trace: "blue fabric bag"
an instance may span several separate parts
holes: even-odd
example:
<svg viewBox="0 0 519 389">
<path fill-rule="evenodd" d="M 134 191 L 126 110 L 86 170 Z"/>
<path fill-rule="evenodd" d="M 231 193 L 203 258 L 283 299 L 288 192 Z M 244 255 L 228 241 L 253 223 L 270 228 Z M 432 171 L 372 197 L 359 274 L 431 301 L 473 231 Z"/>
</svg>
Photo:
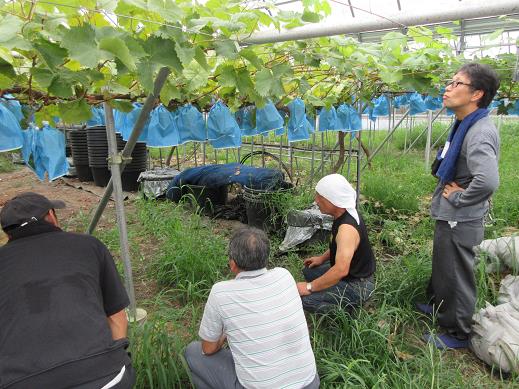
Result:
<svg viewBox="0 0 519 389">
<path fill-rule="evenodd" d="M 24 142 L 22 131 L 19 122 L 15 116 L 4 104 L 0 104 L 0 152 L 3 152 L 18 149 L 22 147 Z"/>
<path fill-rule="evenodd" d="M 508 115 L 519 115 L 519 100 L 517 100 L 513 106 L 513 107 L 508 109 Z"/>
<path fill-rule="evenodd" d="M 133 103 L 134 107 L 132 111 L 128 113 L 120 112 L 116 115 L 114 115 L 114 120 L 117 133 L 120 132 L 124 140 L 128 140 L 130 137 L 133 130 L 135 124 L 142 110 L 142 104 L 138 103 Z M 150 119 L 148 118 L 142 130 L 141 134 L 138 139 L 139 142 L 147 142 L 148 131 Z"/>
<path fill-rule="evenodd" d="M 219 100 L 209 111 L 207 123 L 207 133 L 210 144 L 216 149 L 237 147 L 241 146 L 241 131 L 237 122 L 227 106 Z"/>
<path fill-rule="evenodd" d="M 428 110 L 434 111 L 442 108 L 443 106 L 442 98 L 440 97 L 434 97 L 429 95 L 425 97 L 424 102 Z"/>
<path fill-rule="evenodd" d="M 179 131 L 179 137 L 180 145 L 190 141 L 204 142 L 207 138 L 206 133 L 206 124 L 202 113 L 195 107 L 190 104 L 186 104 L 179 109 L 176 119 L 177 127 Z"/>
<path fill-rule="evenodd" d="M 290 116 L 287 129 L 288 131 L 288 141 L 292 142 L 304 140 L 308 140 L 310 132 L 311 126 L 306 116 L 305 111 L 306 111 L 304 103 L 300 98 L 296 98 L 296 99 L 289 103 L 288 106 L 290 112 Z"/>
<path fill-rule="evenodd" d="M 373 115 L 373 106 L 371 105 L 367 105 L 363 112 L 363 114 L 367 114 L 370 121 L 375 122 L 377 119 L 378 118 Z"/>
<path fill-rule="evenodd" d="M 259 134 L 265 134 L 272 130 L 276 131 L 284 127 L 284 120 L 273 103 L 269 102 L 262 108 L 256 108 L 256 129 Z"/>
<path fill-rule="evenodd" d="M 394 107 L 397 109 L 408 106 L 410 102 L 409 101 L 409 95 L 410 94 L 406 93 L 395 97 L 393 101 Z"/>
<path fill-rule="evenodd" d="M 383 95 L 381 96 L 380 96 L 374 100 L 373 113 L 373 117 L 388 116 L 389 114 L 389 100 L 387 96 Z"/>
<path fill-rule="evenodd" d="M 253 115 L 255 107 L 253 106 L 247 106 L 239 109 L 235 114 L 235 118 L 241 130 L 241 136 L 252 136 L 257 135 L 257 131 L 255 126 L 253 123 Z"/>
<path fill-rule="evenodd" d="M 91 127 L 94 126 L 104 126 L 105 124 L 105 120 L 104 109 L 102 106 L 98 107 L 92 106 L 91 109 L 92 116 L 87 122 L 87 126 Z"/>
<path fill-rule="evenodd" d="M 65 152 L 65 137 L 63 133 L 52 127 L 47 124 L 40 130 L 34 129 L 26 130 L 26 135 L 27 149 L 31 148 L 30 154 L 28 150 L 25 153 L 29 155 L 27 159 L 27 164 L 35 172 L 39 179 L 44 181 L 46 171 L 50 182 L 51 181 L 68 174 L 69 166 Z"/>
<path fill-rule="evenodd" d="M 414 92 L 409 96 L 410 110 L 410 115 L 415 115 L 419 113 L 427 112 L 427 108 L 421 95 L 416 92 Z"/>
<path fill-rule="evenodd" d="M 147 146 L 152 147 L 166 147 L 177 146 L 179 143 L 179 132 L 174 119 L 174 115 L 161 104 L 153 110 L 150 115 L 150 120 L 148 128 Z"/>
<path fill-rule="evenodd" d="M 22 131 L 23 137 L 22 157 L 26 165 L 29 165 L 30 158 L 33 153 L 35 149 L 35 131 L 38 131 L 33 127 L 31 125 L 31 127 L 27 129 Z"/>
<path fill-rule="evenodd" d="M 24 120 L 24 115 L 22 111 L 22 107 L 19 101 L 15 100 L 13 95 L 8 94 L 4 94 L 4 98 L 0 99 L 0 100 L 5 107 L 12 113 L 18 122 L 20 122 L 23 118 Z"/>
<path fill-rule="evenodd" d="M 278 108 L 278 112 L 281 117 L 283 121 L 283 126 L 275 131 L 275 135 L 277 136 L 281 136 L 285 134 L 286 126 L 288 122 L 289 118 L 289 116 L 287 112 L 283 110 L 279 110 Z"/>
<path fill-rule="evenodd" d="M 340 131 L 344 132 L 357 131 L 362 128 L 362 124 L 360 116 L 354 108 L 350 105 L 343 103 L 338 107 L 337 112 L 337 125 Z"/>
<path fill-rule="evenodd" d="M 337 116 L 336 108 L 332 106 L 330 109 L 322 108 L 319 113 L 319 131 L 333 131 L 338 129 Z"/>
</svg>

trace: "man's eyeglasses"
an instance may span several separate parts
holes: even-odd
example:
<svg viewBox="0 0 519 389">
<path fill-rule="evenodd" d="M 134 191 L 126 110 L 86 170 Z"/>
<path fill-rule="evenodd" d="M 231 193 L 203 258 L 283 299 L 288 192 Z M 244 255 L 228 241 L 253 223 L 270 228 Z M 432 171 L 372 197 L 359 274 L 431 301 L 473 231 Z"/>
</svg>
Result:
<svg viewBox="0 0 519 389">
<path fill-rule="evenodd" d="M 445 85 L 445 88 L 452 86 L 452 88 L 455 88 L 459 86 L 460 85 L 465 85 L 471 87 L 473 87 L 473 85 L 468 83 L 465 83 L 461 81 L 452 80 L 448 80 Z"/>
</svg>

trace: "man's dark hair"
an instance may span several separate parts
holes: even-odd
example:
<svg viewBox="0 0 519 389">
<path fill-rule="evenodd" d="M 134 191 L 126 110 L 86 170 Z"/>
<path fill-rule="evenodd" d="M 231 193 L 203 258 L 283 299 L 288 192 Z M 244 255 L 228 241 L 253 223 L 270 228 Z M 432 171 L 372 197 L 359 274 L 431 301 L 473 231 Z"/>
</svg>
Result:
<svg viewBox="0 0 519 389">
<path fill-rule="evenodd" d="M 469 77 L 471 86 L 476 90 L 480 90 L 484 92 L 484 95 L 478 100 L 477 104 L 479 108 L 487 108 L 492 101 L 500 85 L 500 81 L 496 72 L 488 65 L 476 63 L 468 63 L 460 68 L 457 73 L 463 73 Z"/>
<path fill-rule="evenodd" d="M 267 234 L 261 230 L 254 228 L 243 228 L 233 233 L 229 243 L 229 247 L 228 254 L 230 259 L 234 260 L 236 264 L 241 270 L 248 271 L 261 269 L 267 266 L 267 264 L 270 252 L 270 244 Z"/>
</svg>

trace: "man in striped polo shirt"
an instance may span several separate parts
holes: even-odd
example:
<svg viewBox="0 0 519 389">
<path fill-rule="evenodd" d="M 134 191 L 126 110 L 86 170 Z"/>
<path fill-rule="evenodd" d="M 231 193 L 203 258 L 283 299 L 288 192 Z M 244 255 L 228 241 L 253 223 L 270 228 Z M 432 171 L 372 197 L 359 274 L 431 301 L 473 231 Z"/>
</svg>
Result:
<svg viewBox="0 0 519 389">
<path fill-rule="evenodd" d="M 261 229 L 245 228 L 234 233 L 229 244 L 229 267 L 236 276 L 233 280 L 218 282 L 212 288 L 204 312 L 199 332 L 202 341 L 191 342 L 186 349 L 185 357 L 190 369 L 193 384 L 197 389 L 250 388 L 291 388 L 318 388 L 320 382 L 317 374 L 315 360 L 311 347 L 307 325 L 295 281 L 292 276 L 285 268 L 275 268 L 270 270 L 266 268 L 270 250 L 270 244 L 267 236 Z M 227 339 L 229 349 L 222 347 Z"/>
</svg>

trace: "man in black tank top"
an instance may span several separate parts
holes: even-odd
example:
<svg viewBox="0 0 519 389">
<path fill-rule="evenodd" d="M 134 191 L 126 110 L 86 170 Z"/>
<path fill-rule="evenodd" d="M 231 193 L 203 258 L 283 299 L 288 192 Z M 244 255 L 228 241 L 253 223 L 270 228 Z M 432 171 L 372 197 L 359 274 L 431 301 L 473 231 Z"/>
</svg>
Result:
<svg viewBox="0 0 519 389">
<path fill-rule="evenodd" d="M 302 299 L 303 308 L 309 312 L 324 313 L 337 307 L 348 309 L 362 305 L 372 294 L 374 287 L 375 259 L 369 240 L 365 224 L 356 209 L 356 192 L 344 177 L 339 174 L 332 174 L 322 178 L 317 184 L 315 200 L 321 212 L 332 216 L 334 220 L 332 227 L 329 249 L 322 255 L 305 259 L 303 272 L 306 282 L 299 282 L 297 286 Z"/>
</svg>

